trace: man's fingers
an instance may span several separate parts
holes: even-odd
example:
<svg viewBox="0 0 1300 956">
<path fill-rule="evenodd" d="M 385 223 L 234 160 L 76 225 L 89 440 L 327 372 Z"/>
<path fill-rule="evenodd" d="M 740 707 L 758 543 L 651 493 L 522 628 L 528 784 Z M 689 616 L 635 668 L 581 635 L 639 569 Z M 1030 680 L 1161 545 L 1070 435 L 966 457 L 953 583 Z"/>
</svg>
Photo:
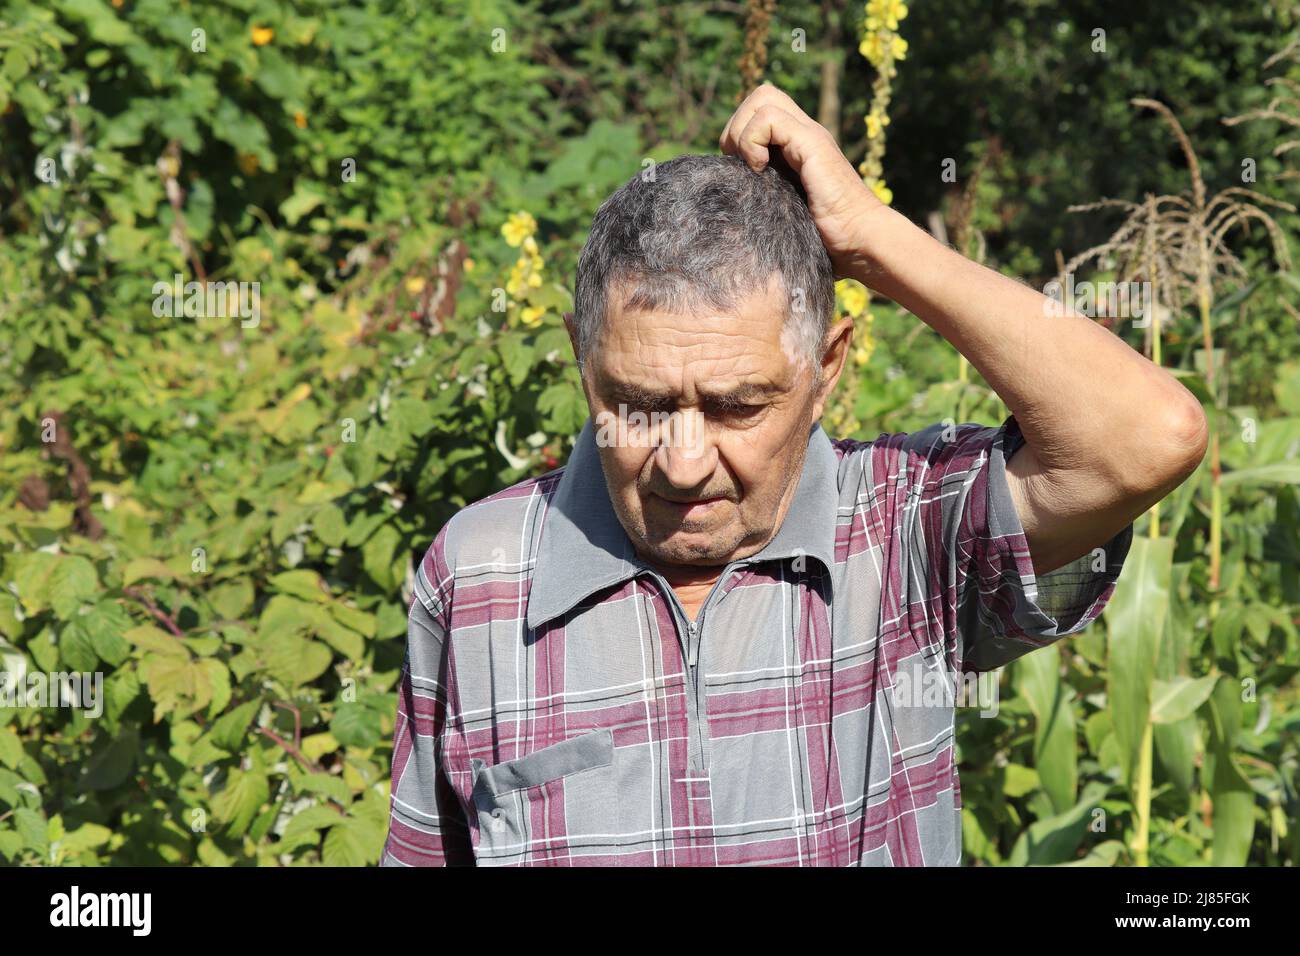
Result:
<svg viewBox="0 0 1300 956">
<path fill-rule="evenodd" d="M 757 108 L 755 101 L 763 91 L 767 83 L 750 92 L 739 105 L 729 119 L 719 140 L 719 148 L 725 153 L 733 153 L 735 145 L 733 135 L 743 129 L 745 124 Z"/>
<path fill-rule="evenodd" d="M 773 105 L 784 109 L 796 117 L 803 115 L 802 111 L 791 97 L 770 83 L 764 83 L 751 92 L 737 108 L 729 119 L 719 139 L 719 148 L 724 153 L 735 154 L 736 137 L 746 126 L 757 111 L 766 105 Z"/>
<path fill-rule="evenodd" d="M 804 125 L 796 117 L 785 110 L 773 105 L 764 105 L 755 111 L 741 130 L 734 138 L 735 152 L 756 171 L 761 171 L 770 161 L 769 146 L 780 146 L 791 167 L 797 171 L 802 165 L 802 157 L 799 153 L 797 135 Z"/>
</svg>

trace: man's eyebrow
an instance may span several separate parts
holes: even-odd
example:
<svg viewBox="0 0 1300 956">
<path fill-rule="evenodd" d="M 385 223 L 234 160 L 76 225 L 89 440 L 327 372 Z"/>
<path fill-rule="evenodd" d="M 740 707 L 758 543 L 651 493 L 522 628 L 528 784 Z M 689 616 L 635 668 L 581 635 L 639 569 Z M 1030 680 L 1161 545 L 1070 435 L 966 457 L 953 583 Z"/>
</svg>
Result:
<svg viewBox="0 0 1300 956">
<path fill-rule="evenodd" d="M 621 382 L 610 382 L 605 389 L 607 400 L 633 405 L 648 406 L 675 403 L 679 397 L 676 392 L 659 391 L 631 383 Z M 701 390 L 700 395 L 704 401 L 724 405 L 743 405 L 765 398 L 781 390 L 775 384 L 754 382 L 741 384 L 725 391 Z"/>
<path fill-rule="evenodd" d="M 770 383 L 751 382 L 741 384 L 734 388 L 725 391 L 717 392 L 706 389 L 700 390 L 701 397 L 708 401 L 723 404 L 748 404 L 767 397 L 780 391 L 779 387 Z"/>
<path fill-rule="evenodd" d="M 668 392 L 658 392 L 635 384 L 623 382 L 610 382 L 604 390 L 608 400 L 639 406 L 670 403 L 676 401 L 676 394 Z"/>
</svg>

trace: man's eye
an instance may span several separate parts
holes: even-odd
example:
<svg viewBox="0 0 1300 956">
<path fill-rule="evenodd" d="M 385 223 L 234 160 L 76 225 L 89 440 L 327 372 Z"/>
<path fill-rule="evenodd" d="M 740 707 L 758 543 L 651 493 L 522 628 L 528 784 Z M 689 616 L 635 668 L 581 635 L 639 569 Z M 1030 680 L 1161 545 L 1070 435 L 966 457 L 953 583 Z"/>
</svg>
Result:
<svg viewBox="0 0 1300 956">
<path fill-rule="evenodd" d="M 744 419 L 751 418 L 762 412 L 766 406 L 759 404 L 727 404 L 718 407 L 717 412 L 720 416 L 735 419 Z"/>
</svg>

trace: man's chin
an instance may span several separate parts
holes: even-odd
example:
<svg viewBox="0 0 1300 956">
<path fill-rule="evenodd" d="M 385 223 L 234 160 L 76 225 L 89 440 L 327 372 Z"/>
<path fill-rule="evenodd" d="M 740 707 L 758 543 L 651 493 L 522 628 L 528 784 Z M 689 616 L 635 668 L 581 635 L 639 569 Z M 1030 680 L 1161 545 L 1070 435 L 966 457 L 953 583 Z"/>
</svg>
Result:
<svg viewBox="0 0 1300 956">
<path fill-rule="evenodd" d="M 709 566 L 726 564 L 735 549 L 728 538 L 720 541 L 718 533 L 680 529 L 664 537 L 651 539 L 642 544 L 648 558 L 656 563 L 671 565 Z"/>
</svg>

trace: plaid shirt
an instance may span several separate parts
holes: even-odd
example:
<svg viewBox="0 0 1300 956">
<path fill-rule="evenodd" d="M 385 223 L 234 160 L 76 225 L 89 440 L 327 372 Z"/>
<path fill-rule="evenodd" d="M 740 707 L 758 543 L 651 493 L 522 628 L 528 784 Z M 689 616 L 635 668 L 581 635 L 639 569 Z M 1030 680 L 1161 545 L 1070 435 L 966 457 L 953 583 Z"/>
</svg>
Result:
<svg viewBox="0 0 1300 956">
<path fill-rule="evenodd" d="M 963 671 L 986 671 L 1080 629 L 1101 613 L 1133 536 L 1131 525 L 1095 554 L 1036 579 L 1005 475 L 1005 460 L 1024 442 L 1013 418 L 1000 428 L 936 426 L 871 442 L 833 441 L 814 427 L 796 495 L 776 536 L 759 554 L 728 564 L 693 623 L 661 576 L 636 556 L 609 500 L 589 419 L 565 468 L 522 482 L 462 510 L 438 533 L 418 572 L 400 684 L 392 764 L 390 829 L 380 865 L 957 865 L 961 858 L 961 802 L 954 748 L 954 684 Z M 946 696 L 916 693 L 926 678 L 947 683 Z"/>
</svg>

